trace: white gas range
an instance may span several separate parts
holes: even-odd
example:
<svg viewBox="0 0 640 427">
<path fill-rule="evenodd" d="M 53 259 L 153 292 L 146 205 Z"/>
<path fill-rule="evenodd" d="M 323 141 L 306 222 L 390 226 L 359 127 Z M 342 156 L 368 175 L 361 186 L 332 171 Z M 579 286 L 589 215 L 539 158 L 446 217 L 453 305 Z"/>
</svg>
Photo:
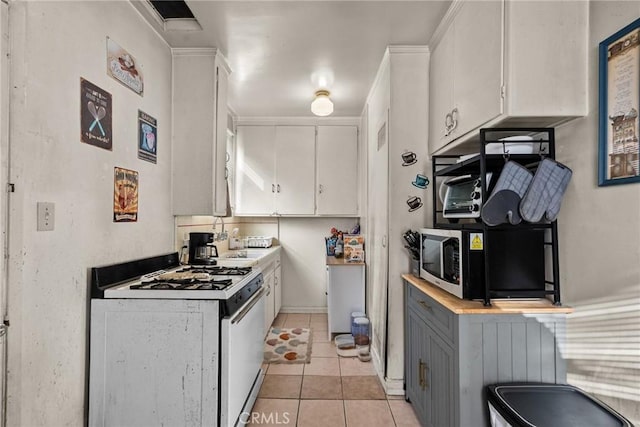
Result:
<svg viewBox="0 0 640 427">
<path fill-rule="evenodd" d="M 91 269 L 91 309 L 89 391 L 89 425 L 112 426 L 176 425 L 195 426 L 234 426 L 244 421 L 255 401 L 263 378 L 262 370 L 265 304 L 262 273 L 256 268 L 234 268 L 214 266 L 178 266 L 178 253 Z"/>
</svg>

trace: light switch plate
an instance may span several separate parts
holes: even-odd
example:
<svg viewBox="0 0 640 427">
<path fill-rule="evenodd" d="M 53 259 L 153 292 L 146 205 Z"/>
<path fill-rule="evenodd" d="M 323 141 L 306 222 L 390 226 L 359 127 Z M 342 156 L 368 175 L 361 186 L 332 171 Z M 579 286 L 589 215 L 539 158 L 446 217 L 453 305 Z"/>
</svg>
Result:
<svg viewBox="0 0 640 427">
<path fill-rule="evenodd" d="M 37 231 L 50 231 L 54 230 L 55 218 L 55 204 L 50 202 L 37 202 Z"/>
</svg>

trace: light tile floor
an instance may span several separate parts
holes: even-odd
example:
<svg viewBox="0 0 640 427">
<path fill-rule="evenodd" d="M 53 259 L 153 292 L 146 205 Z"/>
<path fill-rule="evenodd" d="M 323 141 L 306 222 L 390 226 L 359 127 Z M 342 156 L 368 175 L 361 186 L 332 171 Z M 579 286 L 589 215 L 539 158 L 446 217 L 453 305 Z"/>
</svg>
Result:
<svg viewBox="0 0 640 427">
<path fill-rule="evenodd" d="M 274 321 L 274 325 L 286 327 L 310 327 L 312 331 L 312 355 L 310 364 L 274 364 L 264 365 L 266 376 L 255 405 L 252 411 L 249 425 L 254 426 L 342 427 L 419 427 L 420 425 L 410 404 L 406 402 L 402 396 L 386 396 L 373 367 L 372 362 L 363 363 L 356 358 L 341 358 L 337 356 L 334 343 L 329 342 L 328 335 L 327 314 L 285 314 L 281 313 Z"/>
</svg>

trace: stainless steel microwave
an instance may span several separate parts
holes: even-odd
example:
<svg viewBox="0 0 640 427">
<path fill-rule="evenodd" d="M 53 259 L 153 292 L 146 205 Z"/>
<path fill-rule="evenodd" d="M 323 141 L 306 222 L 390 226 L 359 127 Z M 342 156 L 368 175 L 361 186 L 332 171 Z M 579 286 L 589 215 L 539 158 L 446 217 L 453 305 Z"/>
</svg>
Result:
<svg viewBox="0 0 640 427">
<path fill-rule="evenodd" d="M 433 229 L 420 229 L 420 277 L 450 293 L 460 298 L 473 299 L 483 298 L 484 292 L 484 259 L 483 236 L 482 231 L 474 232 L 463 230 Z"/>
</svg>

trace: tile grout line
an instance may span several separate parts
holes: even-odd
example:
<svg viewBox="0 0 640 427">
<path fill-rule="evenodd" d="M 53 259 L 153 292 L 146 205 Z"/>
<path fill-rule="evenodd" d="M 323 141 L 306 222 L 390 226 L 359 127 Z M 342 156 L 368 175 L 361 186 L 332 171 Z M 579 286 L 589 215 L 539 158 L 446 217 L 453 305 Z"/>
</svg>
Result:
<svg viewBox="0 0 640 427">
<path fill-rule="evenodd" d="M 385 400 L 387 404 L 388 409 L 389 407 L 389 412 L 391 415 L 392 419 L 394 423 L 394 426 L 397 427 L 397 422 L 395 418 L 394 413 L 391 407 L 388 399 L 385 399 Z"/>
</svg>

